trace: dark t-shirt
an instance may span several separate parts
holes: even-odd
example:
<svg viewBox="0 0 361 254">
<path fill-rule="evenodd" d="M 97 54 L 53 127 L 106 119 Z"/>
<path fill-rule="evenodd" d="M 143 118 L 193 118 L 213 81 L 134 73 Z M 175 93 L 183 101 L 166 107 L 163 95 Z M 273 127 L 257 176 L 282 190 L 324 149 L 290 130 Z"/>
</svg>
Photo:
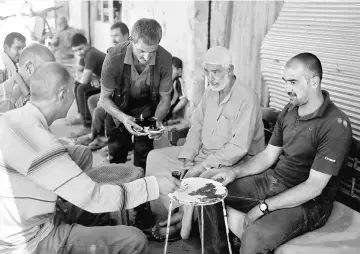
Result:
<svg viewBox="0 0 361 254">
<path fill-rule="evenodd" d="M 347 116 L 330 100 L 329 95 L 326 91 L 322 91 L 324 98 L 324 102 L 316 112 L 299 118 L 298 111 L 298 107 L 295 107 L 290 104 L 285 107 L 279 116 L 272 136 L 269 143 L 274 146 L 282 147 L 283 151 L 274 170 L 276 177 L 288 187 L 291 188 L 307 180 L 311 169 L 327 174 L 332 175 L 331 179 L 323 191 L 322 196 L 333 202 L 339 185 L 339 177 L 337 176 L 347 159 L 347 155 L 352 141 L 352 132 L 350 122 Z"/>
<path fill-rule="evenodd" d="M 79 63 L 81 66 L 84 66 L 84 69 L 88 69 L 93 71 L 94 74 L 100 77 L 101 75 L 102 67 L 106 54 L 93 47 L 90 47 L 88 51 L 86 52 L 84 57 L 82 61 L 81 59 Z"/>
</svg>

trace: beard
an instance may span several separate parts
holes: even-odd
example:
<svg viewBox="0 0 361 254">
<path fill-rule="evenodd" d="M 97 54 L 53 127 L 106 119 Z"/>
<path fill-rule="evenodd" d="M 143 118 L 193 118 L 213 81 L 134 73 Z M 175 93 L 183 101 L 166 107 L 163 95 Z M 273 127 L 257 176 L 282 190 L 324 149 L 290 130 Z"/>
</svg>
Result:
<svg viewBox="0 0 361 254">
<path fill-rule="evenodd" d="M 215 92 L 219 92 L 225 89 L 227 86 L 230 80 L 230 79 L 228 76 L 226 77 L 215 82 L 215 83 L 219 84 L 217 86 L 213 86 L 208 80 L 207 78 L 207 80 L 211 90 Z"/>
</svg>

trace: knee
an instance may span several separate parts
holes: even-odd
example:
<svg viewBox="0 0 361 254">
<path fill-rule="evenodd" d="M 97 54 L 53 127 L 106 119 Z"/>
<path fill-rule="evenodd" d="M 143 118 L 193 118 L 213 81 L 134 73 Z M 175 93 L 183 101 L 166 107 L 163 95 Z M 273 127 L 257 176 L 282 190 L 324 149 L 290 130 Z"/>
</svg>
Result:
<svg viewBox="0 0 361 254">
<path fill-rule="evenodd" d="M 156 169 L 157 165 L 157 161 L 159 161 L 159 154 L 160 156 L 158 149 L 157 149 L 150 151 L 148 154 L 146 162 L 147 174 L 148 175 L 154 175 L 154 169 Z"/>
<path fill-rule="evenodd" d="M 269 252 L 273 250 L 269 248 L 269 240 L 270 240 L 263 231 L 262 228 L 254 226 L 250 226 L 243 234 L 241 238 L 241 252 L 239 252 L 243 254 L 264 253 L 271 253 Z"/>
<path fill-rule="evenodd" d="M 148 251 L 148 242 L 147 238 L 143 232 L 137 228 L 133 227 L 129 227 L 127 230 L 129 229 L 130 245 L 130 246 L 133 250 L 132 254 L 133 253 L 135 253 L 146 254 Z"/>
</svg>

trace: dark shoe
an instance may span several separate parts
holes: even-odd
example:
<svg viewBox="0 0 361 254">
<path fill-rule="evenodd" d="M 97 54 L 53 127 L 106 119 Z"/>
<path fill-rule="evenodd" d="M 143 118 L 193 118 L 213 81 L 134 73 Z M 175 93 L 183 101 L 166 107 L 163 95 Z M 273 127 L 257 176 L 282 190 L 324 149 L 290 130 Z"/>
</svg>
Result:
<svg viewBox="0 0 361 254">
<path fill-rule="evenodd" d="M 241 248 L 241 242 L 240 238 L 239 238 L 231 231 L 229 231 L 229 237 L 231 245 L 232 251 L 232 253 L 239 253 L 239 252 Z"/>
</svg>

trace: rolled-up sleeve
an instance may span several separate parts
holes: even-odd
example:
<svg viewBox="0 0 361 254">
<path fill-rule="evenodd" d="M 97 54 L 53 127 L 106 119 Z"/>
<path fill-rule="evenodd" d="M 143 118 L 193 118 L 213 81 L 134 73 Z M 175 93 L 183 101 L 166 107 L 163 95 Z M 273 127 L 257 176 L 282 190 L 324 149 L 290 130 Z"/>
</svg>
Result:
<svg viewBox="0 0 361 254">
<path fill-rule="evenodd" d="M 187 136 L 186 141 L 182 148 L 180 153 L 179 154 L 178 158 L 184 158 L 190 160 L 194 160 L 197 155 L 198 155 L 200 150 L 202 146 L 202 131 L 204 119 L 204 114 L 206 105 L 207 97 L 207 91 L 203 96 L 200 102 L 195 110 L 191 123 L 191 126 Z"/>
<path fill-rule="evenodd" d="M 248 152 L 252 143 L 253 139 L 258 116 L 259 116 L 260 108 L 259 104 L 251 100 L 245 100 L 241 105 L 238 112 L 236 121 L 233 128 L 235 130 L 232 139 L 220 149 L 216 153 L 209 155 L 203 163 L 203 165 L 209 167 L 214 168 L 218 168 L 221 166 L 230 166 L 234 164 L 243 158 Z"/>
</svg>

